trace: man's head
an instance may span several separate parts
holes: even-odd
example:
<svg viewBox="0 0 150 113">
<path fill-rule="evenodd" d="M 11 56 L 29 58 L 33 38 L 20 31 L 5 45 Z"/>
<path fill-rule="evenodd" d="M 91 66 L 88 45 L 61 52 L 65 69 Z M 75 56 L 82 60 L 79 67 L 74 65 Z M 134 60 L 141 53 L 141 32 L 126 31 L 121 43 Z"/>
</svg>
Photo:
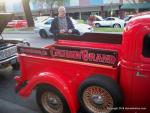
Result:
<svg viewBox="0 0 150 113">
<path fill-rule="evenodd" d="M 64 6 L 60 6 L 58 9 L 58 16 L 63 18 L 64 17 L 66 16 L 66 10 Z"/>
</svg>

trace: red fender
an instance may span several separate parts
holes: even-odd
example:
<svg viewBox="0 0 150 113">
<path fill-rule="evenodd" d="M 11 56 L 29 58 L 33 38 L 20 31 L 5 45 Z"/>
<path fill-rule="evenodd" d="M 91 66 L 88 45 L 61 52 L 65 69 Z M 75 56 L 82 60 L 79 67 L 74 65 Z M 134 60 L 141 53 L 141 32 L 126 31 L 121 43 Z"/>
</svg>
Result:
<svg viewBox="0 0 150 113">
<path fill-rule="evenodd" d="M 73 98 L 71 93 L 69 89 L 69 84 L 65 83 L 63 79 L 62 81 L 62 77 L 61 79 L 60 76 L 57 75 L 49 72 L 45 72 L 41 73 L 39 75 L 35 76 L 30 80 L 28 82 L 26 86 L 22 88 L 19 92 L 19 95 L 26 97 L 28 97 L 32 92 L 34 88 L 36 88 L 37 85 L 43 84 L 47 84 L 51 85 L 55 87 L 62 93 L 65 98 L 67 102 L 69 107 L 70 107 L 71 111 L 71 113 L 76 113 L 78 109 L 79 106 L 77 106 L 77 100 Z"/>
</svg>

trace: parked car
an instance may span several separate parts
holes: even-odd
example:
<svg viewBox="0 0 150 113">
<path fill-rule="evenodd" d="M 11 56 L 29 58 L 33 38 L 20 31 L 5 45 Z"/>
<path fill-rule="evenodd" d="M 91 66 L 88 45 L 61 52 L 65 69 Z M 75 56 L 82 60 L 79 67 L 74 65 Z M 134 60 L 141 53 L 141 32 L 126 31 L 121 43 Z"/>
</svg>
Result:
<svg viewBox="0 0 150 113">
<path fill-rule="evenodd" d="M 35 25 L 38 24 L 38 23 L 43 21 L 49 18 L 49 16 L 38 16 L 40 17 L 35 17 L 34 19 L 34 23 Z"/>
<path fill-rule="evenodd" d="M 8 23 L 6 27 L 13 28 L 18 28 L 27 27 L 27 20 L 13 20 L 9 22 Z"/>
<path fill-rule="evenodd" d="M 101 21 L 94 21 L 94 24 L 97 28 L 103 26 L 111 27 L 116 28 L 123 28 L 125 23 L 125 21 L 116 17 L 107 17 L 107 18 Z"/>
<path fill-rule="evenodd" d="M 128 15 L 124 18 L 125 22 L 125 26 L 129 21 L 129 20 L 135 15 Z"/>
<path fill-rule="evenodd" d="M 125 21 L 129 21 L 134 15 L 127 15 L 124 19 Z"/>
<path fill-rule="evenodd" d="M 94 15 L 95 19 L 95 21 L 100 21 L 104 20 L 103 17 L 96 15 Z"/>
<path fill-rule="evenodd" d="M 39 33 L 42 38 L 47 38 L 49 36 L 53 36 L 53 35 L 49 30 L 51 26 L 51 22 L 52 22 L 54 18 L 49 17 L 48 19 L 42 21 L 35 24 L 35 30 L 34 28 L 35 32 Z M 77 29 L 80 33 L 81 35 L 86 32 L 93 32 L 93 27 L 89 25 L 85 24 L 81 24 L 77 22 L 77 21 L 72 18 L 71 19 L 75 27 L 75 29 Z"/>
<path fill-rule="evenodd" d="M 87 20 L 87 24 L 91 26 L 94 26 L 94 21 L 102 21 L 104 19 L 100 16 L 96 15 L 90 15 Z"/>
<path fill-rule="evenodd" d="M 94 31 L 93 27 L 87 24 L 78 23 L 75 19 L 71 18 L 71 20 L 73 23 L 75 27 L 75 29 L 77 29 L 80 33 L 80 35 L 82 35 L 87 32 L 93 32 Z"/>
<path fill-rule="evenodd" d="M 13 40 L 11 39 L 7 40 L 9 39 L 5 40 L 2 36 L 1 33 L 2 33 L 8 22 L 9 21 L 11 20 L 12 16 L 12 14 L 3 14 L 5 13 L 1 14 L 0 12 L 0 33 L 1 37 L 0 42 L 0 71 L 5 70 L 8 66 L 12 65 L 14 67 L 12 68 L 17 68 L 19 67 L 19 63 L 17 61 L 17 54 L 16 56 L 17 50 L 17 46 L 29 46 L 29 43 L 23 40 Z"/>
</svg>

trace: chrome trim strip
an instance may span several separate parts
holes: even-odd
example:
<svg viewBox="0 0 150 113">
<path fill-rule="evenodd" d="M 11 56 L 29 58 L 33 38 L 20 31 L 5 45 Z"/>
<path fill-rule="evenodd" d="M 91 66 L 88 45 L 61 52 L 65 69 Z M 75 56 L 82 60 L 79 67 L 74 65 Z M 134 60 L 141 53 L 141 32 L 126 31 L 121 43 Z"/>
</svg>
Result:
<svg viewBox="0 0 150 113">
<path fill-rule="evenodd" d="M 0 61 L 0 64 L 4 64 L 5 63 L 17 58 L 16 54 L 15 56 L 12 57 L 2 61 Z"/>
</svg>

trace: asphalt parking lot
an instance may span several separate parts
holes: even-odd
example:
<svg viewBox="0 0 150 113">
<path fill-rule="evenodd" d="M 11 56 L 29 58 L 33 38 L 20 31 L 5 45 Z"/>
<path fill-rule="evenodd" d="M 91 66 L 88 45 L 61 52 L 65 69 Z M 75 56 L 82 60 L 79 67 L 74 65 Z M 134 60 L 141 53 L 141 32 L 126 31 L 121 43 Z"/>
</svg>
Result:
<svg viewBox="0 0 150 113">
<path fill-rule="evenodd" d="M 42 113 L 39 108 L 37 104 L 36 105 L 35 95 L 35 91 L 33 91 L 32 95 L 30 97 L 26 98 L 20 97 L 19 95 L 15 93 L 15 82 L 14 78 L 16 75 L 20 75 L 20 71 L 18 70 L 13 70 L 11 66 L 9 68 L 2 72 L 0 68 L 0 113 Z M 30 42 L 32 44 L 30 45 L 36 47 L 40 47 L 50 44 L 55 42 L 51 39 L 42 39 L 36 34 L 32 34 L 34 33 L 29 34 L 25 33 L 26 34 L 3 34 L 3 37 L 7 39 L 11 38 L 12 39 L 18 39 L 20 38 Z M 81 113 L 80 111 L 79 113 Z"/>
<path fill-rule="evenodd" d="M 19 70 L 12 70 L 11 66 L 10 68 L 5 71 L 6 72 L 1 73 L 0 80 L 0 113 L 41 113 L 41 112 L 38 107 L 36 103 L 35 96 L 35 92 L 33 92 L 31 96 L 29 98 L 25 98 L 21 97 L 15 93 L 15 89 L 14 91 L 15 86 L 15 82 L 14 78 L 15 76 L 20 74 Z"/>
<path fill-rule="evenodd" d="M 41 113 L 40 109 L 39 108 L 36 103 L 35 96 L 35 92 L 33 92 L 31 96 L 27 98 L 20 97 L 20 96 L 16 94 L 14 88 L 15 90 L 15 82 L 14 78 L 16 75 L 20 75 L 20 71 L 18 70 L 12 70 L 12 69 L 10 66 L 9 68 L 3 71 L 0 68 L 0 113 Z M 6 39 L 23 39 L 29 42 L 30 42 L 31 46 L 37 47 L 41 47 L 54 42 L 53 41 L 52 39 L 41 39 L 38 34 L 32 33 L 28 33 L 24 32 L 26 33 L 6 33 L 2 34 L 5 40 Z"/>
</svg>

